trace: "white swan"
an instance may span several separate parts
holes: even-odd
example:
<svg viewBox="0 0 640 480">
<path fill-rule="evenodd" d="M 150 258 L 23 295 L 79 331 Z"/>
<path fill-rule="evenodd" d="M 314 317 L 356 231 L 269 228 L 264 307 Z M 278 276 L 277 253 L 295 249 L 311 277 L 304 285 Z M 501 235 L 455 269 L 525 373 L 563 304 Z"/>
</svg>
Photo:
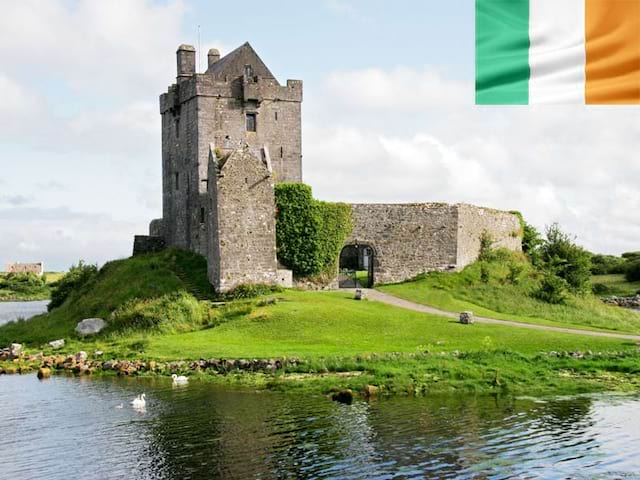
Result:
<svg viewBox="0 0 640 480">
<path fill-rule="evenodd" d="M 172 374 L 173 385 L 185 385 L 188 383 L 189 379 L 185 376 L 179 376 L 175 374 Z"/>
<path fill-rule="evenodd" d="M 142 394 L 138 396 L 131 401 L 131 406 L 132 404 L 133 408 L 140 409 L 144 409 L 146 405 L 145 395 L 143 392 Z"/>
</svg>

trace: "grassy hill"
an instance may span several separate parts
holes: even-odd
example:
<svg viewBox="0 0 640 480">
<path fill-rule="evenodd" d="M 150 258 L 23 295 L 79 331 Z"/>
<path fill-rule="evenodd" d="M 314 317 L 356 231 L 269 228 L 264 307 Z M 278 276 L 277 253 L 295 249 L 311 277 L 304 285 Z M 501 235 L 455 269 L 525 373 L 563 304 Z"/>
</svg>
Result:
<svg viewBox="0 0 640 480">
<path fill-rule="evenodd" d="M 570 296 L 564 304 L 551 304 L 535 299 L 532 293 L 538 285 L 539 275 L 521 255 L 513 254 L 506 258 L 486 263 L 476 263 L 457 273 L 430 273 L 412 281 L 379 287 L 381 290 L 404 299 L 450 311 L 459 311 L 470 310 L 481 316 L 541 324 L 634 333 L 640 333 L 640 313 L 606 305 L 592 294 Z M 512 275 L 515 270 L 519 272 L 517 276 Z M 483 269 L 485 277 L 483 282 Z"/>
<path fill-rule="evenodd" d="M 624 274 L 609 274 L 605 275 L 592 275 L 592 285 L 596 286 L 596 290 L 601 297 L 614 296 L 626 297 L 635 295 L 640 293 L 640 281 L 632 282 L 627 281 Z"/>
</svg>

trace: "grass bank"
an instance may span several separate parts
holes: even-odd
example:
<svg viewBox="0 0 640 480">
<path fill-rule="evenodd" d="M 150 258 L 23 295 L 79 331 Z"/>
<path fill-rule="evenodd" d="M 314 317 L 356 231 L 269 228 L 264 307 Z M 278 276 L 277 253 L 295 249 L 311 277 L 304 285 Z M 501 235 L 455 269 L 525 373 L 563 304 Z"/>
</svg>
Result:
<svg viewBox="0 0 640 480">
<path fill-rule="evenodd" d="M 24 301 L 47 300 L 50 298 L 52 285 L 65 274 L 62 272 L 46 272 L 41 278 L 33 274 L 18 274 L 0 273 L 0 302 L 7 301 Z"/>
<path fill-rule="evenodd" d="M 592 284 L 600 297 L 616 296 L 623 297 L 629 297 L 640 293 L 640 281 L 632 282 L 627 281 L 624 274 L 609 274 L 607 275 L 593 275 L 591 281 Z"/>
<path fill-rule="evenodd" d="M 525 260 L 517 255 L 512 255 L 509 259 L 484 263 L 475 263 L 456 273 L 442 273 L 436 272 L 421 276 L 413 281 L 379 287 L 380 290 L 407 300 L 454 312 L 469 310 L 480 316 L 531 323 L 640 334 L 640 313 L 603 304 L 596 295 L 588 294 L 581 296 L 570 295 L 564 304 L 550 304 L 536 299 L 532 294 L 538 285 L 538 275 Z M 519 272 L 517 276 L 513 275 L 514 270 Z"/>
<path fill-rule="evenodd" d="M 289 290 L 219 304 L 199 297 L 211 295 L 206 278 L 206 265 L 201 257 L 186 252 L 169 251 L 112 262 L 106 265 L 91 282 L 72 292 L 63 305 L 46 315 L 0 327 L 0 346 L 14 342 L 27 343 L 31 352 L 42 349 L 46 354 L 103 351 L 102 358 L 168 361 L 220 358 L 268 358 L 297 357 L 302 361 L 271 374 L 235 372 L 225 375 L 195 372 L 184 366 L 185 372 L 213 382 L 256 388 L 326 392 L 332 387 L 360 389 L 369 384 L 378 386 L 388 393 L 418 393 L 464 391 L 476 392 L 553 393 L 637 388 L 640 365 L 637 345 L 623 340 L 543 332 L 498 325 L 462 325 L 447 318 L 404 310 L 373 301 L 355 301 L 348 292 L 309 292 Z M 95 316 L 105 318 L 110 324 L 109 329 L 95 339 L 83 340 L 74 336 L 73 329 L 80 319 Z M 58 337 L 67 340 L 64 349 L 55 352 L 42 345 Z"/>
</svg>

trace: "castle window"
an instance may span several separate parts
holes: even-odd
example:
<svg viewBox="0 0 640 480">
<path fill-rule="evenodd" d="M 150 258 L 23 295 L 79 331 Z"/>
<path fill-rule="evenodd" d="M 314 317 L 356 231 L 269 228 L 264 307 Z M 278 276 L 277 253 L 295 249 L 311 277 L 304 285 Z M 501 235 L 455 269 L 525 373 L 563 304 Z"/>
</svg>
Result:
<svg viewBox="0 0 640 480">
<path fill-rule="evenodd" d="M 251 132 L 255 132 L 257 131 L 256 126 L 257 128 L 257 115 L 254 113 L 247 113 L 246 116 L 246 131 Z"/>
<path fill-rule="evenodd" d="M 278 121 L 278 113 L 279 112 L 275 111 L 275 121 Z"/>
<path fill-rule="evenodd" d="M 176 138 L 179 138 L 180 131 L 179 127 L 180 123 L 180 119 L 178 118 L 176 118 L 175 123 L 175 134 Z"/>
<path fill-rule="evenodd" d="M 177 171 L 175 174 L 175 190 L 178 191 L 179 189 L 179 174 Z"/>
<path fill-rule="evenodd" d="M 280 158 L 283 158 L 284 154 L 284 150 L 282 146 L 280 148 Z"/>
<path fill-rule="evenodd" d="M 202 207 L 200 209 L 200 224 L 204 224 L 205 222 L 205 209 L 206 208 Z"/>
</svg>

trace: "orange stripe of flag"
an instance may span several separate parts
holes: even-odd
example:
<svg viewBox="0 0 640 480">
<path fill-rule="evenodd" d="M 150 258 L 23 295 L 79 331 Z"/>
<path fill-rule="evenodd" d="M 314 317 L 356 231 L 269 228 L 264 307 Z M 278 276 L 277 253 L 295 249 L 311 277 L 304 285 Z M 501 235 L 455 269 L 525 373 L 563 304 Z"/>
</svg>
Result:
<svg viewBox="0 0 640 480">
<path fill-rule="evenodd" d="M 586 71 L 586 104 L 640 104 L 640 0 L 586 0 L 585 11 Z"/>
</svg>

